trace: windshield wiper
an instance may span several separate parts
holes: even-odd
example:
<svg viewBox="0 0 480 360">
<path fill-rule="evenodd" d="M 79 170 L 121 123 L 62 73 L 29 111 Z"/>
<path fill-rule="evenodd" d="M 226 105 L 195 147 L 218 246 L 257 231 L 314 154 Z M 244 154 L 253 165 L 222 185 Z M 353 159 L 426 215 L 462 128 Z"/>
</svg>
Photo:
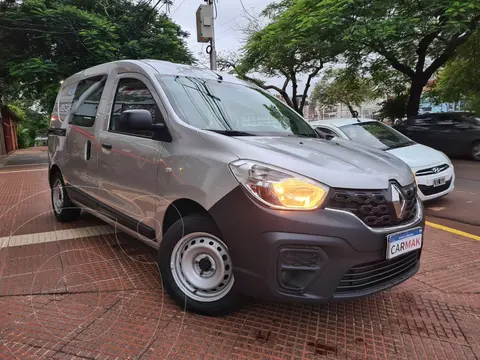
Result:
<svg viewBox="0 0 480 360">
<path fill-rule="evenodd" d="M 415 144 L 414 142 L 408 141 L 410 142 L 405 142 L 390 146 L 387 150 L 399 148 Z"/>
<path fill-rule="evenodd" d="M 215 132 L 223 135 L 230 136 L 254 136 L 256 135 L 247 132 L 235 130 L 223 130 L 205 129 L 201 129 L 204 130 Z"/>
<path fill-rule="evenodd" d="M 315 134 L 289 134 L 286 136 L 291 137 L 300 137 L 315 138 L 319 138 L 319 136 Z"/>
</svg>

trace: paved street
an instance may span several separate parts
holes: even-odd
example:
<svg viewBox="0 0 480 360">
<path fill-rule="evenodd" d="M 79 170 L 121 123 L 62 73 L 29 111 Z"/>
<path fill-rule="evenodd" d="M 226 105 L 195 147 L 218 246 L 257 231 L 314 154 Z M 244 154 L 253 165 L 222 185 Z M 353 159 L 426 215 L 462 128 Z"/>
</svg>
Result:
<svg viewBox="0 0 480 360">
<path fill-rule="evenodd" d="M 18 151 L 14 153 L 7 157 L 0 157 L 0 166 L 5 167 L 19 166 L 44 165 L 48 165 L 48 158 L 47 147 L 40 147 L 33 149 L 26 149 Z"/>
<path fill-rule="evenodd" d="M 0 359 L 251 359 L 480 359 L 480 241 L 427 225 L 420 271 L 416 276 L 396 288 L 364 299 L 320 306 L 280 304 L 251 300 L 238 314 L 220 318 L 210 318 L 186 313 L 177 307 L 163 290 L 153 251 L 92 217 L 85 215 L 76 223 L 64 224 L 56 223 L 51 209 L 46 167 L 39 159 L 33 164 L 22 163 L 22 158 L 46 159 L 45 151 L 18 151 L 0 170 Z M 479 235 L 479 198 L 480 165 L 459 159 L 455 163 L 457 175 L 457 190 L 444 199 L 427 205 L 429 222 Z"/>
<path fill-rule="evenodd" d="M 477 235 L 480 235 L 480 214 L 479 210 L 480 206 L 480 164 L 476 163 L 472 161 L 455 159 L 453 162 L 455 167 L 456 176 L 455 191 L 447 196 L 443 198 L 426 204 L 427 214 L 430 220 L 450 226 L 454 226 L 460 228 L 465 231 L 472 232 Z"/>
</svg>

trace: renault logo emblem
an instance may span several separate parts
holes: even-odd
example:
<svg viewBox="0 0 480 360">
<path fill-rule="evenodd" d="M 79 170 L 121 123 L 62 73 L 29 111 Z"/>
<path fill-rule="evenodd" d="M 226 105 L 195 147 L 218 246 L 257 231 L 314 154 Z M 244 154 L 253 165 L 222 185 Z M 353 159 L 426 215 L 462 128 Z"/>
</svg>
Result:
<svg viewBox="0 0 480 360">
<path fill-rule="evenodd" d="M 398 219 L 402 219 L 404 215 L 405 212 L 406 202 L 405 198 L 398 186 L 394 184 L 391 185 L 392 201 L 396 215 Z"/>
</svg>

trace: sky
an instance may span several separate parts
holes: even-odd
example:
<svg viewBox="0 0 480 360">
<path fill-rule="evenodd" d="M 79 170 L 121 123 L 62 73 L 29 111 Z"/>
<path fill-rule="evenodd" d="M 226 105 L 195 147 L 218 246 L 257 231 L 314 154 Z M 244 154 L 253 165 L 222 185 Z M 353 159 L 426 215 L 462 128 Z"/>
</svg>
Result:
<svg viewBox="0 0 480 360">
<path fill-rule="evenodd" d="M 240 0 L 218 0 L 217 5 L 218 15 L 215 21 L 215 33 L 217 53 L 236 52 L 240 49 L 245 39 L 242 29 L 248 22 L 248 16 L 245 11 Z M 197 59 L 201 59 L 199 53 L 204 53 L 207 44 L 198 43 L 196 37 L 196 25 L 195 14 L 200 4 L 206 4 L 201 0 L 174 0 L 174 4 L 170 8 L 170 16 L 174 22 L 180 25 L 182 29 L 189 32 L 190 36 L 187 42 L 189 48 Z M 261 11 L 270 3 L 275 0 L 242 0 L 244 6 L 249 14 L 258 18 Z M 282 78 L 268 78 L 268 83 L 282 87 L 283 82 Z M 303 92 L 303 86 L 299 86 L 299 90 Z M 202 62 L 208 65 L 208 63 Z"/>
</svg>

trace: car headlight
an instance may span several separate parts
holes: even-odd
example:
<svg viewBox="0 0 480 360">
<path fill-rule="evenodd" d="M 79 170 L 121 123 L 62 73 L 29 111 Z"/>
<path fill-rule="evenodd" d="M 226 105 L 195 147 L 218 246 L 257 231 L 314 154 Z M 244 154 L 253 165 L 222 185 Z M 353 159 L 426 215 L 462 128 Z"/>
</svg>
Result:
<svg viewBox="0 0 480 360">
<path fill-rule="evenodd" d="M 230 169 L 235 177 L 246 189 L 251 194 L 258 200 L 272 208 L 288 210 L 312 210 L 317 209 L 322 206 L 327 196 L 329 190 L 328 186 L 294 173 L 265 164 L 248 160 L 238 160 L 230 163 Z"/>
<path fill-rule="evenodd" d="M 448 165 L 449 164 L 451 166 L 453 165 L 451 160 L 444 152 L 443 154 L 445 157 L 445 159 Z"/>
</svg>

